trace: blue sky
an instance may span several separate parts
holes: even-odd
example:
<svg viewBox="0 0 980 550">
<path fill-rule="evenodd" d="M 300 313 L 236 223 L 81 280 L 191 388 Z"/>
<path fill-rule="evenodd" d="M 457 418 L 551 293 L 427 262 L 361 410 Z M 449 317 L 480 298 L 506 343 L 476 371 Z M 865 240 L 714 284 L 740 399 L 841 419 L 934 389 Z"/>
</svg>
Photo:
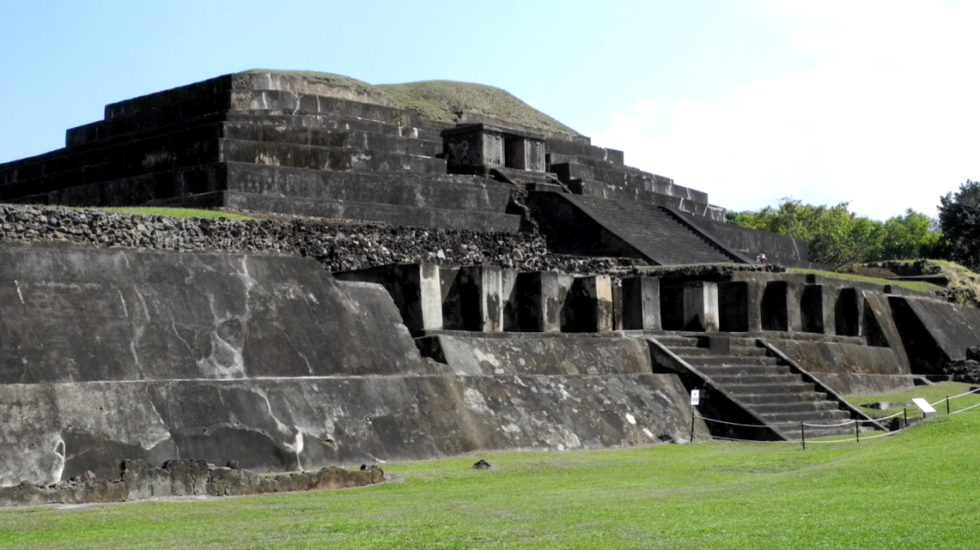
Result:
<svg viewBox="0 0 980 550">
<path fill-rule="evenodd" d="M 316 70 L 343 74 L 377 84 L 433 79 L 467 80 L 501 87 L 592 138 L 594 143 L 625 150 L 627 163 L 674 179 L 676 183 L 708 192 L 712 203 L 736 210 L 757 209 L 786 197 L 827 205 L 850 200 L 852 210 L 881 220 L 911 208 L 934 216 L 939 196 L 980 175 L 980 111 L 976 100 L 980 77 L 980 1 L 828 0 L 544 1 L 447 2 L 434 0 L 333 2 L 329 1 L 61 1 L 35 2 L 4 0 L 0 7 L 0 163 L 62 147 L 66 128 L 101 119 L 104 104 L 241 70 L 259 68 Z"/>
</svg>

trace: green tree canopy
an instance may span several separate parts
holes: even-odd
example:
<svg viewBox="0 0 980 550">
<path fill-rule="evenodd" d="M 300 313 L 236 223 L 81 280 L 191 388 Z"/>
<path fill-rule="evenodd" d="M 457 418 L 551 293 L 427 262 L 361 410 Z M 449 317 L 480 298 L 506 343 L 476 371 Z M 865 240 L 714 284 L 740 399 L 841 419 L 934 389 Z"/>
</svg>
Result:
<svg viewBox="0 0 980 550">
<path fill-rule="evenodd" d="M 836 269 L 847 265 L 872 261 L 919 258 L 932 254 L 941 235 L 930 230 L 930 219 L 923 214 L 908 209 L 904 215 L 893 217 L 884 222 L 876 221 L 849 211 L 849 203 L 845 202 L 833 206 L 804 204 L 800 201 L 786 198 L 776 207 L 768 206 L 756 212 L 748 211 L 729 214 L 729 221 L 740 226 L 763 230 L 800 239 L 807 243 L 810 261 L 829 265 Z"/>
<path fill-rule="evenodd" d="M 955 194 L 949 193 L 940 198 L 939 215 L 939 222 L 943 233 L 942 246 L 946 258 L 963 265 L 974 271 L 980 270 L 980 182 L 967 180 Z"/>
</svg>

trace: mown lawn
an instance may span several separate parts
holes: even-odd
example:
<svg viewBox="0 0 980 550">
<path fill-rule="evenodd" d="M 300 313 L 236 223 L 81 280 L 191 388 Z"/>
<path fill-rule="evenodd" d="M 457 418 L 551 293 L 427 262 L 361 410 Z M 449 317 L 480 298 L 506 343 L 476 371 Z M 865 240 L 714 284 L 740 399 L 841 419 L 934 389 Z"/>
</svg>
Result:
<svg viewBox="0 0 980 550">
<path fill-rule="evenodd" d="M 951 416 L 941 416 L 898 435 L 854 443 L 826 445 L 758 444 L 707 443 L 609 451 L 488 453 L 480 456 L 495 466 L 489 471 L 472 470 L 473 457 L 386 466 L 392 482 L 370 488 L 189 502 L 145 502 L 72 509 L 38 508 L 0 511 L 0 548 L 618 548 L 723 549 L 734 548 L 959 549 L 980 547 L 976 521 L 980 514 L 979 485 L 980 408 Z"/>
</svg>

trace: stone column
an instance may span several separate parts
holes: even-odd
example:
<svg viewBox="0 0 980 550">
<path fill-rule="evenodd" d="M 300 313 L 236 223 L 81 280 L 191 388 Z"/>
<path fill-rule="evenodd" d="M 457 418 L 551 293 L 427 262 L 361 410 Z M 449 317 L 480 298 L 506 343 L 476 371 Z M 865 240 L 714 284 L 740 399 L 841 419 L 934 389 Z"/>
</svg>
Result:
<svg viewBox="0 0 980 550">
<path fill-rule="evenodd" d="M 504 300 L 502 296 L 502 268 L 489 266 L 462 266 L 459 271 L 460 309 L 465 330 L 483 332 L 499 332 L 503 330 L 504 321 L 503 316 Z"/>
<path fill-rule="evenodd" d="M 807 332 L 834 335 L 836 331 L 835 310 L 838 289 L 824 285 L 808 285 L 804 287 L 800 303 L 802 331 Z"/>
<path fill-rule="evenodd" d="M 426 330 L 443 329 L 443 319 L 442 292 L 440 284 L 440 267 L 430 263 L 420 264 L 394 264 L 354 271 L 333 273 L 338 280 L 364 282 L 380 284 L 387 290 L 401 314 L 406 326 L 414 335 Z"/>
<path fill-rule="evenodd" d="M 562 324 L 562 309 L 573 279 L 571 276 L 549 271 L 519 273 L 516 280 L 517 292 L 519 325 L 521 332 L 560 332 Z"/>
<path fill-rule="evenodd" d="M 753 281 L 718 282 L 719 306 L 719 327 L 722 332 L 745 332 L 762 330 L 762 310 L 763 285 Z"/>
<path fill-rule="evenodd" d="M 612 315 L 612 286 L 610 277 L 606 275 L 579 277 L 573 280 L 569 300 L 563 309 L 564 313 L 562 321 L 563 331 L 570 332 L 606 332 L 611 331 L 613 322 Z"/>
<path fill-rule="evenodd" d="M 684 330 L 692 331 L 715 332 L 719 329 L 718 294 L 718 287 L 715 283 L 700 281 L 686 283 L 683 288 L 683 308 Z"/>
<path fill-rule="evenodd" d="M 660 293 L 660 280 L 656 277 L 637 276 L 623 279 L 622 284 L 622 330 L 661 330 Z"/>
</svg>

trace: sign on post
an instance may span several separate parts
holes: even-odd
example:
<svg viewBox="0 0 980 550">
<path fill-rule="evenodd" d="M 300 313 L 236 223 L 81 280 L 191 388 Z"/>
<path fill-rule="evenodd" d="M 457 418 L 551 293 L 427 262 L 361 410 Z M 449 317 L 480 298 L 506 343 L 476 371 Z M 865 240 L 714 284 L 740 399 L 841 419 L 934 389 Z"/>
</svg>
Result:
<svg viewBox="0 0 980 550">
<path fill-rule="evenodd" d="M 700 395 L 700 390 L 694 388 L 691 392 L 691 403 L 690 401 L 691 406 L 695 406 L 699 405 Z"/>
<path fill-rule="evenodd" d="M 923 398 L 913 398 L 912 401 L 924 414 L 936 413 L 936 410 Z"/>
</svg>

